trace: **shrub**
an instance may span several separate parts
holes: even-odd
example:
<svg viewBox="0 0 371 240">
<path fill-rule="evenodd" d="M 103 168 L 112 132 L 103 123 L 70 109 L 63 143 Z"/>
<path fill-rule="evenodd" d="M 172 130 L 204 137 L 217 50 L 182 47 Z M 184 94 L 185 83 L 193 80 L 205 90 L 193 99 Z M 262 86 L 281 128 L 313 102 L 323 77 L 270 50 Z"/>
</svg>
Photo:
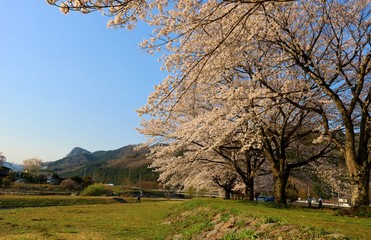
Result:
<svg viewBox="0 0 371 240">
<path fill-rule="evenodd" d="M 77 183 L 71 179 L 66 179 L 62 181 L 60 185 L 62 188 L 72 190 L 80 190 L 81 188 L 81 186 Z"/>
<path fill-rule="evenodd" d="M 111 187 L 103 184 L 92 184 L 85 188 L 82 194 L 82 195 L 91 196 L 96 196 L 109 195 L 113 195 L 113 193 Z"/>
<path fill-rule="evenodd" d="M 11 177 L 7 176 L 8 177 L 5 177 L 1 179 L 0 180 L 0 188 L 1 186 L 5 188 L 9 188 L 12 182 L 12 181 Z"/>
</svg>

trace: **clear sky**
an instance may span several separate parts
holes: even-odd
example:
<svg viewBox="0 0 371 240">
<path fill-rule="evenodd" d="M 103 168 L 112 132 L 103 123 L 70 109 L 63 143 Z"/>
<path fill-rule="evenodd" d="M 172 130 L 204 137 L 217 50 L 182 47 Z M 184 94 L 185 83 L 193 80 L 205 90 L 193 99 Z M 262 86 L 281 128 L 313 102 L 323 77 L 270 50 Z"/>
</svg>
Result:
<svg viewBox="0 0 371 240">
<path fill-rule="evenodd" d="M 107 18 L 97 12 L 87 15 L 72 12 L 66 16 L 60 13 L 58 9 L 49 5 L 43 0 L 27 0 L 23 1 L 3 1 L 0 10 L 0 150 L 7 158 L 8 162 L 22 163 L 25 159 L 36 157 L 46 161 L 54 161 L 64 157 L 74 147 L 78 146 L 92 151 L 116 149 L 126 145 L 144 142 L 145 138 L 135 131 L 141 121 L 134 110 L 144 105 L 154 85 L 160 83 L 166 73 L 161 71 L 156 57 L 148 55 L 138 47 L 138 43 L 150 35 L 150 28 L 142 26 L 133 31 L 122 29 L 106 29 Z"/>
</svg>

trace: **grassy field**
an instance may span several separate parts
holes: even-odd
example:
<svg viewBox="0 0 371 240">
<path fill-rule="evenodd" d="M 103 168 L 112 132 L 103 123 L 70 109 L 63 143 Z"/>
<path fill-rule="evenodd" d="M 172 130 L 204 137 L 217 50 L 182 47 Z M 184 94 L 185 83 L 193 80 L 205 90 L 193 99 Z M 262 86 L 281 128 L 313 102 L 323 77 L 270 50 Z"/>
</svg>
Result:
<svg viewBox="0 0 371 240">
<path fill-rule="evenodd" d="M 0 239 L 120 239 L 164 239 L 168 237 L 182 239 L 199 239 L 209 233 L 215 232 L 216 227 L 234 221 L 229 232 L 225 232 L 221 239 L 266 239 L 266 232 L 277 232 L 275 236 L 281 236 L 279 231 L 284 231 L 288 229 L 293 233 L 292 238 L 280 238 L 284 239 L 325 239 L 335 239 L 335 235 L 328 235 L 333 233 L 341 234 L 342 239 L 369 239 L 371 231 L 371 219 L 337 216 L 333 210 L 324 210 L 300 208 L 283 209 L 270 207 L 263 204 L 249 204 L 238 201 L 226 201 L 219 199 L 198 199 L 187 201 L 144 200 L 139 204 L 134 203 L 135 199 L 129 199 L 129 203 L 118 203 L 111 198 L 81 197 L 46 197 L 8 196 L 0 195 L 0 206 L 11 207 L 11 202 L 17 207 L 21 201 L 23 208 L 0 209 Z M 45 202 L 56 205 L 54 206 L 45 206 Z M 31 207 L 25 207 L 27 202 Z M 270 239 L 281 239 L 278 237 Z"/>
<path fill-rule="evenodd" d="M 294 237 L 289 239 L 322 239 L 321 237 L 331 233 L 343 235 L 347 239 L 370 239 L 371 231 L 371 220 L 368 218 L 350 217 L 344 216 L 338 216 L 336 211 L 331 209 L 325 209 L 321 210 L 317 209 L 299 208 L 277 208 L 259 203 L 247 203 L 239 201 L 226 201 L 219 199 L 213 199 L 209 201 L 201 200 L 195 200 L 183 204 L 178 207 L 177 211 L 182 212 L 198 210 L 201 211 L 206 208 L 208 212 L 212 211 L 216 214 L 221 214 L 225 216 L 237 216 L 245 227 L 247 221 L 258 221 L 258 224 L 263 225 L 266 223 L 278 223 L 278 225 L 293 225 L 298 226 L 311 237 L 307 238 Z M 189 226 L 190 230 L 196 221 L 194 220 Z M 207 219 L 204 215 L 195 219 Z M 265 239 L 264 237 L 260 238 L 256 235 L 254 239 Z"/>
<path fill-rule="evenodd" d="M 42 196 L 30 195 L 26 196 L 10 195 L 0 195 L 0 208 L 7 208 L 30 207 L 34 207 L 57 206 L 81 205 L 102 204 L 106 204 L 117 203 L 113 198 L 101 197 L 88 197 L 80 196 L 76 197 L 66 196 Z"/>
<path fill-rule="evenodd" d="M 140 204 L 130 203 L 118 203 L 111 198 L 95 198 L 93 197 L 89 200 L 99 202 L 105 199 L 106 204 L 97 204 L 65 206 L 33 207 L 28 207 L 0 210 L 0 239 L 72 239 L 76 240 L 83 239 L 161 239 L 170 231 L 170 226 L 166 225 L 162 225 L 163 220 L 173 206 L 180 203 L 175 201 L 145 201 Z M 34 206 L 39 202 L 42 206 L 46 197 L 39 198 L 34 196 L 30 197 L 8 197 L 0 196 L 0 202 L 5 199 L 7 200 L 11 199 L 15 201 L 29 201 L 34 200 Z M 73 197 L 74 202 L 80 199 L 82 204 L 86 203 L 86 197 Z M 69 203 L 68 197 L 56 197 L 61 201 Z M 48 196 L 46 199 L 53 198 Z"/>
</svg>

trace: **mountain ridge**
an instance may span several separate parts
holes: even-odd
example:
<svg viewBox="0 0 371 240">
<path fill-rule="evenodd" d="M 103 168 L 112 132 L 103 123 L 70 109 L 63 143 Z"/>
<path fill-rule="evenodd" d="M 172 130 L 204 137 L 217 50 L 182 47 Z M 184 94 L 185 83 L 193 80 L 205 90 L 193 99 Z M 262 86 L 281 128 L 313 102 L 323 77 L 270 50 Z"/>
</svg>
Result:
<svg viewBox="0 0 371 240">
<path fill-rule="evenodd" d="M 65 178 L 76 176 L 85 177 L 91 177 L 97 182 L 120 184 L 132 182 L 133 183 L 140 181 L 156 181 L 159 175 L 151 170 L 149 167 L 151 161 L 147 159 L 147 155 L 149 152 L 149 148 L 144 148 L 136 149 L 137 145 L 128 145 L 114 150 L 103 150 L 92 152 L 79 147 L 72 149 L 71 152 L 61 159 L 48 163 L 47 169 L 56 173 Z"/>
</svg>

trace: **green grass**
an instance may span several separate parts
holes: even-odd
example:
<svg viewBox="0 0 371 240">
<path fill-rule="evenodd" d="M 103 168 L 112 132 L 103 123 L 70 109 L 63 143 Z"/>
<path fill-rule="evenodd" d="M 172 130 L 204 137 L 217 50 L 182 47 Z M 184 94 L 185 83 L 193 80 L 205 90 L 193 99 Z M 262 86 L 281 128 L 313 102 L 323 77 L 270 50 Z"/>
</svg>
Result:
<svg viewBox="0 0 371 240">
<path fill-rule="evenodd" d="M 144 200 L 141 204 L 130 203 L 125 205 L 120 203 L 68 206 L 34 207 L 0 210 L 0 228 L 1 230 L 0 239 L 72 239 L 76 240 L 81 239 L 161 239 L 169 233 L 170 229 L 170 225 L 163 224 L 163 220 L 167 215 L 170 209 L 180 202 L 172 201 L 148 201 Z"/>
<path fill-rule="evenodd" d="M 238 201 L 227 201 L 219 199 L 196 199 L 185 203 L 173 210 L 172 216 L 178 216 L 179 220 L 172 223 L 174 227 L 173 234 L 177 233 L 181 233 L 184 239 L 190 239 L 191 236 L 201 232 L 197 226 L 206 226 L 202 229 L 204 230 L 213 226 L 213 218 L 218 214 L 220 221 L 226 222 L 232 215 L 237 218 L 235 224 L 240 228 L 246 225 L 246 222 L 253 222 L 256 226 L 263 225 L 271 225 L 278 229 L 285 229 L 289 224 L 297 227 L 300 231 L 295 239 L 309 239 L 305 236 L 313 237 L 313 239 L 330 234 L 340 234 L 349 239 L 369 239 L 371 228 L 371 222 L 369 218 L 362 218 L 342 216 L 337 216 L 336 210 L 326 209 L 321 210 L 317 209 L 297 208 L 276 208 L 273 206 L 257 203 L 249 203 Z M 253 233 L 252 229 L 240 229 L 233 233 L 226 235 L 225 239 L 246 239 L 244 238 L 235 236 L 252 235 L 251 239 L 264 239 L 264 236 Z M 303 237 L 299 236 L 303 233 Z"/>
<path fill-rule="evenodd" d="M 25 195 L 0 195 L 0 208 L 6 208 L 29 207 L 33 207 L 56 206 L 80 205 L 100 204 L 104 204 L 117 203 L 112 198 L 102 197 L 93 197 L 71 196 L 39 196 L 33 195 L 29 196 Z"/>
<path fill-rule="evenodd" d="M 343 216 L 338 216 L 336 211 L 331 209 L 325 209 L 321 210 L 317 209 L 299 208 L 277 208 L 272 205 L 269 205 L 257 203 L 248 203 L 240 201 L 227 201 L 219 199 L 210 199 L 208 200 L 194 200 L 191 204 L 200 208 L 206 206 L 211 209 L 216 209 L 216 212 L 229 212 L 242 218 L 256 218 L 260 220 L 261 224 L 274 223 L 283 225 L 285 224 L 289 224 L 301 226 L 306 231 L 314 231 L 320 235 L 323 233 L 338 233 L 353 239 L 369 239 L 371 231 L 371 222 L 370 218 L 363 218 Z M 236 225 L 242 225 L 241 220 Z M 224 213 L 222 217 L 228 215 Z"/>
<path fill-rule="evenodd" d="M 258 239 L 258 238 L 252 230 L 248 229 L 242 229 L 235 232 L 231 233 L 228 234 L 223 237 L 223 240 L 229 240 L 244 239 L 248 239 L 253 240 Z"/>
<path fill-rule="evenodd" d="M 221 226 L 230 221 L 234 221 L 234 230 L 226 233 L 219 239 L 266 239 L 266 232 L 274 232 L 296 230 L 295 235 L 282 239 L 332 239 L 330 238 L 321 238 L 331 233 L 339 233 L 348 238 L 341 239 L 368 239 L 371 229 L 371 222 L 369 218 L 359 218 L 343 216 L 337 216 L 335 211 L 301 208 L 276 208 L 262 204 L 248 203 L 237 201 L 227 201 L 219 199 L 196 199 L 189 201 L 172 201 L 143 199 L 142 203 L 135 205 L 135 199 L 129 199 L 129 203 L 125 204 L 115 202 L 110 198 L 84 197 L 72 197 L 0 196 L 0 203 L 14 201 L 12 206 L 31 206 L 27 207 L 0 210 L 0 239 L 119 239 L 165 239 L 169 236 L 177 236 L 181 239 L 188 239 L 212 231 L 217 225 Z M 46 201 L 49 205 L 55 202 L 56 206 L 45 206 Z M 70 205 L 74 201 L 79 205 Z M 262 232 L 263 227 L 269 230 Z"/>
</svg>

